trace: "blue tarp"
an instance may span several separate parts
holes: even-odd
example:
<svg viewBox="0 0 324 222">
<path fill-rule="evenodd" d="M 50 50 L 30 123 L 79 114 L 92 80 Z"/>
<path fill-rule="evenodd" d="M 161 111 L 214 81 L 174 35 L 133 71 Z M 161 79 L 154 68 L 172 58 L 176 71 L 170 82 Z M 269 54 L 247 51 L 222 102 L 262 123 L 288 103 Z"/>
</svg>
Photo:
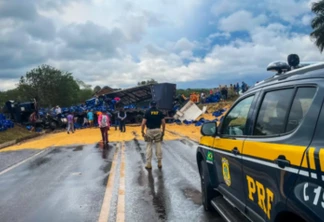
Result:
<svg viewBox="0 0 324 222">
<path fill-rule="evenodd" d="M 221 98 L 221 94 L 219 93 L 214 93 L 216 94 L 209 95 L 206 99 L 205 103 L 215 103 L 219 102 Z"/>
<path fill-rule="evenodd" d="M 5 116 L 2 114 L 0 114 L 0 131 L 6 131 L 7 129 L 12 128 L 14 127 L 14 123 L 10 120 L 7 120 Z"/>
<path fill-rule="evenodd" d="M 222 109 L 218 110 L 214 112 L 213 113 L 212 115 L 216 117 L 218 117 L 222 115 L 226 110 L 227 109 Z"/>
</svg>

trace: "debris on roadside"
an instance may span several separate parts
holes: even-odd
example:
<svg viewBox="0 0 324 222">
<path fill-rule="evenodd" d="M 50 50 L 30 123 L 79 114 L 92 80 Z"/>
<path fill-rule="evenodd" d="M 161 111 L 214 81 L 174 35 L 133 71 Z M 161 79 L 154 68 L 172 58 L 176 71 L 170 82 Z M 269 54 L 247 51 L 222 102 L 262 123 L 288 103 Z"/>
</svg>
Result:
<svg viewBox="0 0 324 222">
<path fill-rule="evenodd" d="M 222 108 L 212 113 L 212 117 L 217 117 L 211 120 L 210 117 L 209 118 L 205 118 L 204 114 L 207 114 L 207 106 L 204 106 L 202 110 L 194 103 L 192 101 L 188 101 L 186 105 L 184 106 L 179 110 L 178 110 L 174 116 L 174 122 L 179 125 L 183 124 L 188 125 L 194 124 L 196 126 L 201 126 L 203 123 L 208 122 L 221 122 L 225 113 L 227 109 L 226 108 Z"/>
<path fill-rule="evenodd" d="M 182 122 L 187 121 L 191 121 L 196 119 L 202 114 L 206 112 L 207 108 L 205 105 L 202 111 L 194 102 L 190 101 L 189 101 L 179 110 L 178 110 L 174 116 L 174 119 L 180 120 Z"/>
</svg>

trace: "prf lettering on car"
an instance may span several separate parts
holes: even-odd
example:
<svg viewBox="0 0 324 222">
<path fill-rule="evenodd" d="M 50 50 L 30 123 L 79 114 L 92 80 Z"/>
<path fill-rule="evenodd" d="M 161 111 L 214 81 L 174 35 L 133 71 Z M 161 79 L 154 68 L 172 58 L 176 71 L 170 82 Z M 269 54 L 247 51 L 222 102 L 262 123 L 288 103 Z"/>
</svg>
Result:
<svg viewBox="0 0 324 222">
<path fill-rule="evenodd" d="M 158 115 L 159 112 L 157 111 L 151 111 L 151 115 Z"/>
<path fill-rule="evenodd" d="M 270 214 L 272 206 L 272 203 L 274 199 L 274 195 L 272 191 L 270 189 L 266 188 L 265 187 L 265 186 L 258 181 L 247 175 L 246 176 L 248 188 L 248 196 L 250 200 L 254 202 L 254 196 L 255 192 L 257 195 L 257 199 L 259 207 L 264 211 L 270 221 Z"/>
</svg>

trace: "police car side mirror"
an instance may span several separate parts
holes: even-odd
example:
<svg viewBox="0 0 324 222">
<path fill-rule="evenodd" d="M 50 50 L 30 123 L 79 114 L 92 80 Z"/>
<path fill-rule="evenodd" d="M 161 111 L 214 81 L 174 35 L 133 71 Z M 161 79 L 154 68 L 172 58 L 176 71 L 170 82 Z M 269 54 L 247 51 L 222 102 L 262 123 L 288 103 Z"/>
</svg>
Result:
<svg viewBox="0 0 324 222">
<path fill-rule="evenodd" d="M 215 122 L 207 122 L 203 124 L 201 128 L 201 134 L 204 136 L 210 136 L 214 137 L 217 136 L 217 123 Z"/>
</svg>

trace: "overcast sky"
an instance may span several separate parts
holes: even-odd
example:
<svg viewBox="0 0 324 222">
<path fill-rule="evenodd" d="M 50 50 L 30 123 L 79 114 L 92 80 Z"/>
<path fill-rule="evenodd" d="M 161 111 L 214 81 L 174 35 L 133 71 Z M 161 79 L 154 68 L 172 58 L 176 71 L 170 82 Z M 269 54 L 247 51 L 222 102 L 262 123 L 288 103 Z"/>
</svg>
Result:
<svg viewBox="0 0 324 222">
<path fill-rule="evenodd" d="M 273 73 L 265 72 L 267 64 L 275 60 L 285 60 L 289 53 L 296 53 L 304 60 L 323 60 L 322 56 L 309 37 L 311 31 L 310 22 L 313 16 L 310 9 L 311 0 L 230 0 L 139 0 L 135 1 L 125 0 L 0 0 L 0 90 L 14 88 L 20 77 L 30 70 L 42 64 L 47 64 L 66 71 L 72 72 L 74 76 L 93 86 L 129 87 L 144 79 L 154 78 L 160 82 L 176 82 L 180 88 L 210 87 L 244 80 L 250 84 L 268 77 Z"/>
</svg>

